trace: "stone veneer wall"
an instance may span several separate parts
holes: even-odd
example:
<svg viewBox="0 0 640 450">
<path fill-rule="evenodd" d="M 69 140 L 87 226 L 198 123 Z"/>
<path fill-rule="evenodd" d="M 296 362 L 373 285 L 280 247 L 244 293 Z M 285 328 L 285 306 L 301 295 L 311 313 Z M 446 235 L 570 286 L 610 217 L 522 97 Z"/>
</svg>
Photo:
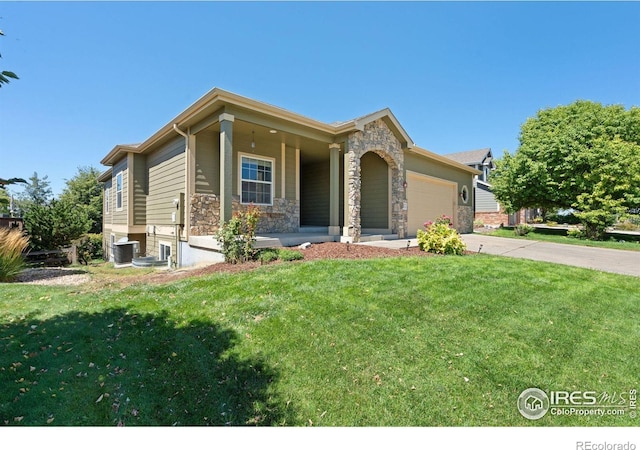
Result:
<svg viewBox="0 0 640 450">
<path fill-rule="evenodd" d="M 474 219 L 473 208 L 470 206 L 463 205 L 459 205 L 457 209 L 457 231 L 460 233 L 473 233 L 473 223 Z"/>
<path fill-rule="evenodd" d="M 405 194 L 403 186 L 404 176 L 404 154 L 400 143 L 393 133 L 381 118 L 364 126 L 364 130 L 353 133 L 348 138 L 346 145 L 348 172 L 348 180 L 345 180 L 348 185 L 348 215 L 345 219 L 345 224 L 348 228 L 348 234 L 355 242 L 359 241 L 361 230 L 360 214 L 361 206 L 361 163 L 360 159 L 367 151 L 373 151 L 385 160 L 392 170 L 391 203 L 391 214 L 392 232 L 397 234 L 401 238 L 406 237 L 407 217 L 407 211 L 403 208 L 405 200 Z"/>
<path fill-rule="evenodd" d="M 257 233 L 276 233 L 299 232 L 299 226 L 300 210 L 298 201 L 274 197 L 272 206 L 257 205 L 261 212 L 261 216 L 257 228 Z M 220 227 L 220 200 L 218 195 L 212 194 L 193 194 L 191 198 L 190 219 L 190 233 L 194 236 L 214 235 Z M 232 205 L 234 212 L 247 210 L 248 205 L 240 203 L 239 196 L 234 195 Z"/>
</svg>

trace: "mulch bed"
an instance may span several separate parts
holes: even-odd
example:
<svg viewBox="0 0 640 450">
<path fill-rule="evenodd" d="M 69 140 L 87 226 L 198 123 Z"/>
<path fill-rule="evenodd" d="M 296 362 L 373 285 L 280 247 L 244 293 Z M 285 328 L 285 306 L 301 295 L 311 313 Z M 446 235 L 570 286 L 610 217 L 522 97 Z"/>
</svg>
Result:
<svg viewBox="0 0 640 450">
<path fill-rule="evenodd" d="M 437 255 L 422 251 L 416 247 L 411 247 L 408 249 L 392 249 L 363 245 L 358 245 L 333 242 L 314 244 L 305 249 L 293 248 L 300 251 L 304 256 L 303 261 L 310 261 L 324 259 L 365 259 L 385 257 L 414 256 L 432 257 Z M 254 269 L 263 265 L 259 262 L 254 261 L 240 264 L 219 263 L 197 269 L 191 269 L 185 271 L 191 276 L 196 276 L 219 272 L 230 273 L 234 273 Z M 280 261 L 270 262 L 269 265 L 283 263 Z"/>
<path fill-rule="evenodd" d="M 298 249 L 304 256 L 303 262 L 324 259 L 364 259 L 386 257 L 411 256 L 432 257 L 437 255 L 422 251 L 415 247 L 399 249 L 393 249 L 333 242 L 314 244 L 305 249 Z M 152 273 L 145 273 L 138 275 L 131 275 L 121 276 L 116 274 L 108 279 L 97 283 L 96 287 L 107 284 L 125 286 L 141 283 L 146 284 L 160 284 L 190 277 L 195 277 L 215 273 L 235 273 L 248 271 L 261 267 L 261 262 L 256 261 L 240 264 L 220 263 L 194 268 L 188 268 L 170 271 L 164 270 L 159 270 Z M 27 277 L 17 280 L 23 282 L 32 282 L 38 277 L 38 284 L 83 284 L 88 281 L 86 278 L 72 283 L 69 276 L 60 276 L 68 274 L 59 270 L 52 276 L 48 271 L 45 275 L 44 269 L 36 269 Z M 267 264 L 286 264 L 286 262 L 275 261 Z"/>
</svg>

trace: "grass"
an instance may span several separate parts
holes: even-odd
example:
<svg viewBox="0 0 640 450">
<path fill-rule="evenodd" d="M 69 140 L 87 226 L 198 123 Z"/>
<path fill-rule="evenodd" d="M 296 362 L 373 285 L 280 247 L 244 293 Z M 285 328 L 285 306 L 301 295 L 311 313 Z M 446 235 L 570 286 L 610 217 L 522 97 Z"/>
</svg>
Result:
<svg viewBox="0 0 640 450">
<path fill-rule="evenodd" d="M 598 241 L 583 239 L 572 238 L 559 234 L 552 234 L 539 231 L 534 231 L 524 236 L 517 236 L 511 228 L 499 228 L 492 231 L 481 233 L 484 235 L 509 238 L 531 240 L 550 242 L 573 245 L 579 245 L 591 247 L 606 248 L 622 250 L 640 251 L 640 241 L 626 241 L 611 239 L 602 241 Z"/>
<path fill-rule="evenodd" d="M 525 388 L 624 392 L 637 387 L 640 360 L 635 357 L 640 336 L 640 279 L 538 262 L 478 255 L 459 257 L 405 258 L 342 261 L 330 260 L 265 266 L 250 272 L 186 279 L 164 285 L 137 285 L 93 291 L 84 286 L 69 288 L 0 284 L 0 423 L 11 425 L 207 425 L 374 426 L 630 426 L 639 422 L 628 417 L 546 417 L 534 422 L 521 417 L 516 408 L 517 397 Z"/>
</svg>

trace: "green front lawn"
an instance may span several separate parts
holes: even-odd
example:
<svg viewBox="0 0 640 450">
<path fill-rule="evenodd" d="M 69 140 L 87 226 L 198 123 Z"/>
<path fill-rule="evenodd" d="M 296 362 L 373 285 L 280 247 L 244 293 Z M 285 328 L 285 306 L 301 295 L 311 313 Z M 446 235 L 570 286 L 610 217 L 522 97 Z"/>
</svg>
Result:
<svg viewBox="0 0 640 450">
<path fill-rule="evenodd" d="M 611 239 L 602 241 L 598 241 L 582 239 L 572 238 L 563 235 L 546 233 L 543 231 L 534 231 L 524 236 L 517 236 L 511 228 L 499 228 L 494 230 L 486 232 L 482 232 L 483 235 L 501 237 L 541 241 L 565 244 L 586 246 L 591 247 L 607 248 L 621 250 L 625 250 L 640 251 L 640 241 L 636 240 Z"/>
<path fill-rule="evenodd" d="M 638 387 L 640 327 L 640 279 L 538 262 L 479 255 L 459 257 L 405 258 L 342 261 L 332 260 L 272 265 L 239 274 L 217 274 L 160 285 L 135 285 L 124 288 L 63 288 L 0 284 L 0 422 L 9 425 L 196 425 L 389 426 L 638 426 L 639 420 L 626 417 L 559 417 L 549 414 L 534 422 L 522 417 L 515 406 L 519 395 L 526 388 L 622 393 Z"/>
</svg>

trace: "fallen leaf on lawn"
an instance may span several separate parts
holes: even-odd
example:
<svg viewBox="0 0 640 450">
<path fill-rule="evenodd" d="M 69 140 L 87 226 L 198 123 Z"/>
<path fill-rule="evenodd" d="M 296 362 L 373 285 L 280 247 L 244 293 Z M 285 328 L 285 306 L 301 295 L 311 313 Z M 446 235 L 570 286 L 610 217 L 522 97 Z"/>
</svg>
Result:
<svg viewBox="0 0 640 450">
<path fill-rule="evenodd" d="M 54 417 L 49 417 L 51 418 L 48 418 L 46 422 L 48 423 L 46 424 L 50 424 L 55 420 Z"/>
<path fill-rule="evenodd" d="M 30 372 L 32 372 L 36 370 L 37 369 L 33 366 L 30 366 Z"/>
<path fill-rule="evenodd" d="M 24 416 L 17 416 L 19 417 L 14 417 L 14 421 L 17 422 L 21 422 L 24 418 Z"/>
<path fill-rule="evenodd" d="M 463 377 L 465 382 L 469 382 L 469 378 L 465 377 Z"/>
<path fill-rule="evenodd" d="M 103 400 L 104 395 L 102 393 L 97 400 L 96 399 L 95 403 L 98 403 Z"/>
</svg>

